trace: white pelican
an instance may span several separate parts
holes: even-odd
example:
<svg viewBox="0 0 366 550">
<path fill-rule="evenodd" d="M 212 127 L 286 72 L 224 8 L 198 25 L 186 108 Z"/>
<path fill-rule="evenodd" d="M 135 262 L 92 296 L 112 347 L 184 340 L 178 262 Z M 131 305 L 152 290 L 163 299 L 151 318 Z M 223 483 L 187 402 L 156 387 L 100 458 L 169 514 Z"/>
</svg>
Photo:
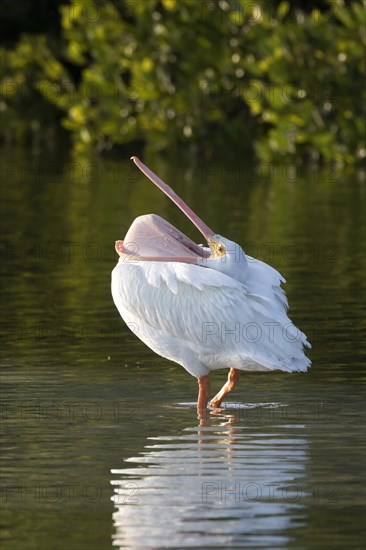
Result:
<svg viewBox="0 0 366 550">
<path fill-rule="evenodd" d="M 207 241 L 208 247 L 196 244 L 168 222 L 154 214 L 139 216 L 131 225 L 124 240 L 116 241 L 115 246 L 120 258 L 112 273 L 112 296 L 121 316 L 143 342 L 159 355 L 180 364 L 192 375 L 198 378 L 199 389 L 197 407 L 199 418 L 206 410 L 210 395 L 209 373 L 212 369 L 230 368 L 227 382 L 210 403 L 211 407 L 218 408 L 227 393 L 235 387 L 241 370 L 268 371 L 305 372 L 312 362 L 304 355 L 303 346 L 310 347 L 305 335 L 292 324 L 286 313 L 287 299 L 280 285 L 285 281 L 278 271 L 265 263 L 247 256 L 239 245 L 215 233 L 176 195 L 174 191 L 136 157 L 131 157 L 138 168 L 174 202 L 196 226 Z"/>
</svg>

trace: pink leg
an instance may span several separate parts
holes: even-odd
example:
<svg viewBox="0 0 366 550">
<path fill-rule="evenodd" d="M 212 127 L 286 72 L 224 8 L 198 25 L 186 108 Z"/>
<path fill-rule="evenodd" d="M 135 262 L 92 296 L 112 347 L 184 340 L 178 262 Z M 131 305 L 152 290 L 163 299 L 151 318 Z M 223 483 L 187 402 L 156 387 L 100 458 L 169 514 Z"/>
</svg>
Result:
<svg viewBox="0 0 366 550">
<path fill-rule="evenodd" d="M 232 367 L 229 372 L 228 379 L 222 388 L 217 394 L 210 402 L 210 406 L 216 408 L 220 407 L 221 403 L 227 394 L 232 391 L 239 379 L 240 375 L 240 371 Z"/>
<path fill-rule="evenodd" d="M 205 376 L 198 378 L 199 389 L 197 405 L 197 410 L 198 418 L 201 419 L 207 412 L 207 404 L 209 400 L 210 396 L 210 383 L 209 376 L 205 374 Z"/>
</svg>

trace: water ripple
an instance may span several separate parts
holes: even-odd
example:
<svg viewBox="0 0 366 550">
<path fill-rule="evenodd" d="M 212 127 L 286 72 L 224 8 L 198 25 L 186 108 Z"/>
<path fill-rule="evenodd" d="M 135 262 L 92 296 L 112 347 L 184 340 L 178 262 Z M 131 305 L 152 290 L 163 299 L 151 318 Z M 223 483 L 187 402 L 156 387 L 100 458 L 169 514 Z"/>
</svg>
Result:
<svg viewBox="0 0 366 550">
<path fill-rule="evenodd" d="M 120 548 L 148 549 L 167 548 L 244 548 L 268 548 L 283 547 L 292 539 L 292 531 L 304 524 L 304 510 L 311 495 L 311 488 L 305 485 L 304 478 L 308 457 L 308 443 L 305 431 L 299 426 L 263 434 L 249 433 L 245 428 L 234 426 L 230 421 L 230 415 L 226 414 L 226 422 L 216 425 L 188 428 L 181 434 L 174 436 L 159 436 L 148 439 L 155 444 L 147 444 L 144 451 L 138 456 L 128 458 L 125 468 L 112 470 L 114 491 L 113 501 L 115 506 L 113 517 L 116 532 L 113 541 L 114 545 Z"/>
</svg>

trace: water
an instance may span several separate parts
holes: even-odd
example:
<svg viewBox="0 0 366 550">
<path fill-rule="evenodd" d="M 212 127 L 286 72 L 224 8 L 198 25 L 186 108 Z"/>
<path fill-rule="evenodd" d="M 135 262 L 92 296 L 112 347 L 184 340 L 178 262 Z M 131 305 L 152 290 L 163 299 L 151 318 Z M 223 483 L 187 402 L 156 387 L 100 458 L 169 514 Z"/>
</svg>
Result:
<svg viewBox="0 0 366 550">
<path fill-rule="evenodd" d="M 354 175 L 311 168 L 294 173 L 291 167 L 273 167 L 269 173 L 249 170 L 244 162 L 227 164 L 200 161 L 192 166 L 175 159 L 167 163 L 155 158 L 143 158 L 218 232 L 241 243 L 248 253 L 274 265 L 286 276 L 291 318 L 306 332 L 314 347 L 309 353 L 314 365 L 307 374 L 245 373 L 223 411 L 199 427 L 195 409 L 197 382 L 180 367 L 154 355 L 125 328 L 110 297 L 110 273 L 116 261 L 114 239 L 122 238 L 135 216 L 154 211 L 197 240 L 197 233 L 183 215 L 127 162 L 107 161 L 90 165 L 45 153 L 43 157 L 9 151 L 2 158 L 3 175 L 2 208 L 2 286 L 3 292 L 1 417 L 2 437 L 2 549 L 171 548 L 361 548 L 365 541 L 362 507 L 364 503 L 364 378 L 362 344 L 365 328 L 364 301 L 365 192 L 363 183 Z M 213 392 L 220 388 L 227 374 L 221 370 L 212 375 Z"/>
</svg>

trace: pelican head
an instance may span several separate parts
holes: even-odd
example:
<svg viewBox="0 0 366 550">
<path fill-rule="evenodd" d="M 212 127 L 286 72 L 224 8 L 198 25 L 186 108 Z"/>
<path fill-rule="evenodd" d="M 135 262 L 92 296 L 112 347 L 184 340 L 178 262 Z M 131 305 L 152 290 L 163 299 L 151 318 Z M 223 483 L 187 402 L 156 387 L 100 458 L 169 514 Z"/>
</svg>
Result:
<svg viewBox="0 0 366 550">
<path fill-rule="evenodd" d="M 243 283 L 247 266 L 247 259 L 245 253 L 239 245 L 217 234 L 209 228 L 185 202 L 164 182 L 135 156 L 131 158 L 139 169 L 177 205 L 192 222 L 206 239 L 208 247 L 198 245 L 168 222 L 154 214 L 143 215 L 135 219 L 127 233 L 125 239 L 116 241 L 115 247 L 120 257 L 120 261 L 126 262 L 151 261 L 190 263 L 217 270 Z"/>
<path fill-rule="evenodd" d="M 247 258 L 242 248 L 236 243 L 220 235 L 217 234 L 207 240 L 211 251 L 209 256 L 198 261 L 199 265 L 217 270 L 239 281 L 244 283 L 248 265 Z"/>
</svg>

